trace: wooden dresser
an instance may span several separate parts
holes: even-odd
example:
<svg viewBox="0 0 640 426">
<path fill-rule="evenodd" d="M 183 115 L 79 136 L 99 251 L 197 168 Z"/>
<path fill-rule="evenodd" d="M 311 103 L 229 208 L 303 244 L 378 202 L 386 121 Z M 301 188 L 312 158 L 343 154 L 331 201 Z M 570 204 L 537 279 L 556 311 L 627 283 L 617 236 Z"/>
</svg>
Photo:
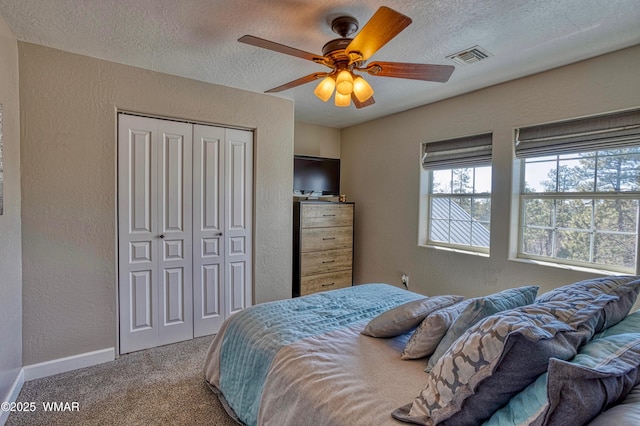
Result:
<svg viewBox="0 0 640 426">
<path fill-rule="evenodd" d="M 353 278 L 353 232 L 355 204 L 317 201 L 299 201 L 294 203 L 293 262 L 293 289 L 292 293 L 294 297 L 301 296 L 321 291 L 341 288 L 351 286 Z"/>
</svg>

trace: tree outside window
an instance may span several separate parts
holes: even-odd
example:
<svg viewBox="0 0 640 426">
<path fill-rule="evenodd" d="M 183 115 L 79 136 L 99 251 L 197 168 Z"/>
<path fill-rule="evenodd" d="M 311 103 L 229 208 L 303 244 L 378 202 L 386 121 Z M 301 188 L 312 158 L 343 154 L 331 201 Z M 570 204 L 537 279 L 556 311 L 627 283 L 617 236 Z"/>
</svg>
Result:
<svg viewBox="0 0 640 426">
<path fill-rule="evenodd" d="M 640 147 L 625 148 L 528 158 L 521 160 L 524 177 L 521 190 L 521 222 L 519 256 L 524 257 L 547 259 L 560 263 L 591 266 L 615 271 L 630 272 L 635 271 L 637 260 L 637 245 L 640 190 Z"/>
</svg>

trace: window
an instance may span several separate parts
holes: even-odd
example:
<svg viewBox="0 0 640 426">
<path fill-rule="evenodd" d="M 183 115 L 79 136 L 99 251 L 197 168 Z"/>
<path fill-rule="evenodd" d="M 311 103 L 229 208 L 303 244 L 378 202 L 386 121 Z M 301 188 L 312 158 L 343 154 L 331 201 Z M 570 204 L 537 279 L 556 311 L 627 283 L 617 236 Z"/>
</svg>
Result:
<svg viewBox="0 0 640 426">
<path fill-rule="evenodd" d="M 421 216 L 421 244 L 441 246 L 488 253 L 490 241 L 491 189 L 491 134 L 481 135 L 423 144 L 423 181 L 424 203 Z"/>
<path fill-rule="evenodd" d="M 619 272 L 635 273 L 637 268 L 639 203 L 640 199 L 640 112 L 636 111 L 596 117 L 519 130 L 516 145 L 516 154 L 520 159 L 520 211 L 518 256 L 566 265 L 584 266 Z"/>
</svg>

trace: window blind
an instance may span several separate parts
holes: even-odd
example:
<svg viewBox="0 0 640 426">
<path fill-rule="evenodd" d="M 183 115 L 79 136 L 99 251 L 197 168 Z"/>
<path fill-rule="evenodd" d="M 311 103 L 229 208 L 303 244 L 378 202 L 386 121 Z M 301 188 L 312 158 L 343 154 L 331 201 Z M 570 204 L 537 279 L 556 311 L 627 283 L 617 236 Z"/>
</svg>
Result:
<svg viewBox="0 0 640 426">
<path fill-rule="evenodd" d="M 640 145 L 640 110 L 634 110 L 548 124 L 522 128 L 516 130 L 515 151 L 517 157 L 524 158 L 580 152 L 602 149 L 616 149 Z"/>
<path fill-rule="evenodd" d="M 422 144 L 422 166 L 426 169 L 445 169 L 471 167 L 486 165 L 491 163 L 492 147 L 492 133 L 484 134 Z"/>
</svg>

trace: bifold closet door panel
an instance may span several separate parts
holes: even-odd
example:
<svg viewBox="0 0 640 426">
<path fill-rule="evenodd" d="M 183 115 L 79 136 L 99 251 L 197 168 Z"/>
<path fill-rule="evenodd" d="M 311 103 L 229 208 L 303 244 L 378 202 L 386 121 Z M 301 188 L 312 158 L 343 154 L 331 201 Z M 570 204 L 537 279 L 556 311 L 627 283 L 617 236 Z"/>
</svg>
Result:
<svg viewBox="0 0 640 426">
<path fill-rule="evenodd" d="M 119 298 L 120 318 L 120 352 L 125 353 L 192 338 L 193 330 L 191 259 L 192 241 L 192 187 L 192 128 L 189 124 L 121 114 L 119 118 L 118 145 Z"/>
<path fill-rule="evenodd" d="M 224 162 L 225 128 L 196 125 L 194 129 L 193 192 L 194 236 L 193 240 L 194 302 L 194 337 L 216 333 L 226 317 L 224 305 L 226 294 L 224 283 L 225 279 L 225 253 L 226 249 L 224 234 L 225 229 L 224 188 Z"/>
</svg>

